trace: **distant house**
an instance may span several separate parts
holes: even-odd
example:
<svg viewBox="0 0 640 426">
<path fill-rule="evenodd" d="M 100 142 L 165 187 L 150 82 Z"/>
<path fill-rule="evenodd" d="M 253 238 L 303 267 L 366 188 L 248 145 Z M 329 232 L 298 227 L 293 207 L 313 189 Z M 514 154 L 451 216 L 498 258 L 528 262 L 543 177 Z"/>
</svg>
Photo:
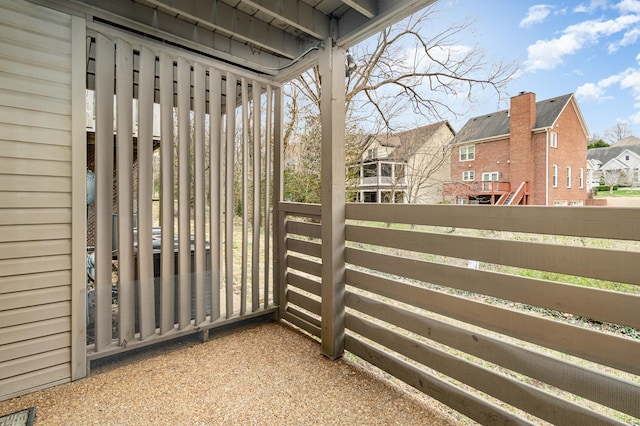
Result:
<svg viewBox="0 0 640 426">
<path fill-rule="evenodd" d="M 470 119 L 452 141 L 451 169 L 451 181 L 445 187 L 445 196 L 449 202 L 460 204 L 472 203 L 506 205 L 584 205 L 586 194 L 586 158 L 588 130 L 573 93 L 537 102 L 534 93 L 524 92 L 511 99 L 510 109 L 480 116 Z"/>
<path fill-rule="evenodd" d="M 443 201 L 442 189 L 450 174 L 450 143 L 456 133 L 447 121 L 437 123 L 389 135 L 375 135 L 357 167 L 358 187 L 356 200 L 363 202 L 392 203 L 412 203 L 431 204 Z"/>
<path fill-rule="evenodd" d="M 617 185 L 630 186 L 640 186 L 640 138 L 632 136 L 620 140 L 609 147 L 588 150 L 587 154 L 589 167 L 589 177 L 588 181 L 591 186 L 596 186 L 601 183 L 607 183 L 605 178 L 608 173 L 614 174 L 617 180 Z"/>
</svg>

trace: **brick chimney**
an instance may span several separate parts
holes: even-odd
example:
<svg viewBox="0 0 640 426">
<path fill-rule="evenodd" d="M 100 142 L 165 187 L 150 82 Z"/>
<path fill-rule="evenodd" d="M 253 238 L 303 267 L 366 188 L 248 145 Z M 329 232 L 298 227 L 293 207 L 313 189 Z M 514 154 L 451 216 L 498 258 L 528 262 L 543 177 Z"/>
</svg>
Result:
<svg viewBox="0 0 640 426">
<path fill-rule="evenodd" d="M 534 93 L 528 92 L 522 92 L 518 95 L 510 99 L 510 172 L 512 191 L 515 191 L 522 182 L 533 182 L 533 135 L 532 130 L 536 120 L 536 97 Z"/>
</svg>

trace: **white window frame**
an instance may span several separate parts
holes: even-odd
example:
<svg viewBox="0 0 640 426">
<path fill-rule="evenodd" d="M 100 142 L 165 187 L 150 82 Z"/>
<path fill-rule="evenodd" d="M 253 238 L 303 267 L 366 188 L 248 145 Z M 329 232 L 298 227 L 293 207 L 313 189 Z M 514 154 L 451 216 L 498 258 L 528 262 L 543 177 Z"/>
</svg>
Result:
<svg viewBox="0 0 640 426">
<path fill-rule="evenodd" d="M 473 170 L 467 170 L 462 172 L 462 180 L 465 181 L 474 181 L 475 179 L 475 171 Z"/>
<path fill-rule="evenodd" d="M 469 161 L 473 161 L 475 158 L 475 145 L 467 145 L 459 148 L 459 161 L 462 162 Z"/>
<path fill-rule="evenodd" d="M 555 188 L 559 187 L 558 186 L 558 168 L 557 164 L 553 164 L 552 169 L 552 186 Z"/>
<path fill-rule="evenodd" d="M 581 168 L 579 170 L 579 187 L 581 190 L 584 186 L 584 170 L 585 169 Z"/>
<path fill-rule="evenodd" d="M 555 148 L 557 148 L 558 144 L 558 136 L 556 132 L 550 132 L 550 147 Z"/>
<path fill-rule="evenodd" d="M 498 181 L 500 176 L 500 173 L 496 171 L 492 171 L 494 172 L 483 172 L 482 175 L 482 180 L 483 182 L 492 181 Z"/>
<path fill-rule="evenodd" d="M 566 169 L 567 172 L 566 183 L 567 188 L 571 188 L 572 182 L 572 175 L 571 177 L 572 172 L 572 168 L 571 166 L 567 166 Z"/>
<path fill-rule="evenodd" d="M 468 200 L 465 198 L 457 198 L 456 201 L 456 205 L 464 205 L 468 204 Z"/>
</svg>

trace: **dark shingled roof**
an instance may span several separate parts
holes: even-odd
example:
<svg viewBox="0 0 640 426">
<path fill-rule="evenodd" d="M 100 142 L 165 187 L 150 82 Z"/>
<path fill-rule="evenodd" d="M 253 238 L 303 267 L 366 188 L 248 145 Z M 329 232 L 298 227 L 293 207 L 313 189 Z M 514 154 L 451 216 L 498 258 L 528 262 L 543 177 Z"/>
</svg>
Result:
<svg viewBox="0 0 640 426">
<path fill-rule="evenodd" d="M 640 144 L 630 145 L 619 145 L 617 143 L 609 147 L 597 148 L 587 150 L 587 160 L 598 160 L 603 164 L 607 163 L 611 159 L 616 157 L 626 150 L 632 151 L 639 155 L 640 155 Z"/>
<path fill-rule="evenodd" d="M 510 134 L 510 121 L 509 110 L 502 110 L 489 114 L 483 115 L 470 119 L 457 134 L 451 144 L 458 144 Z M 567 94 L 558 97 L 536 102 L 536 121 L 532 130 L 551 127 L 559 115 L 574 94 Z"/>
</svg>

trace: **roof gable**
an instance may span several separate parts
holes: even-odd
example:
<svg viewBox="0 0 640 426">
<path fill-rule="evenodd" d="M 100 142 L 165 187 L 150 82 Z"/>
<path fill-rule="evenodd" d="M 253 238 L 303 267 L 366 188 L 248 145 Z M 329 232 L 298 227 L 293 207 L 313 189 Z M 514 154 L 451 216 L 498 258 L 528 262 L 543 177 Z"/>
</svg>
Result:
<svg viewBox="0 0 640 426">
<path fill-rule="evenodd" d="M 406 159 L 411 157 L 417 153 L 424 144 L 429 142 L 441 129 L 447 130 L 453 138 L 456 133 L 447 120 L 440 122 L 424 126 L 414 129 L 402 132 L 397 135 L 399 142 L 399 144 L 389 156 L 398 159 Z"/>
<path fill-rule="evenodd" d="M 599 170 L 623 170 L 628 168 L 628 166 L 624 163 L 616 158 L 613 158 L 599 168 L 601 169 Z"/>
<path fill-rule="evenodd" d="M 479 116 L 470 119 L 458 133 L 451 144 L 460 144 L 490 139 L 496 139 L 500 137 L 507 137 L 510 133 L 510 119 L 509 110 L 502 110 L 493 113 Z M 552 127 L 562 112 L 573 98 L 573 94 L 567 94 L 558 97 L 536 102 L 536 120 L 532 130 L 539 130 Z M 581 117 L 580 111 L 577 111 L 579 117 Z"/>
</svg>

